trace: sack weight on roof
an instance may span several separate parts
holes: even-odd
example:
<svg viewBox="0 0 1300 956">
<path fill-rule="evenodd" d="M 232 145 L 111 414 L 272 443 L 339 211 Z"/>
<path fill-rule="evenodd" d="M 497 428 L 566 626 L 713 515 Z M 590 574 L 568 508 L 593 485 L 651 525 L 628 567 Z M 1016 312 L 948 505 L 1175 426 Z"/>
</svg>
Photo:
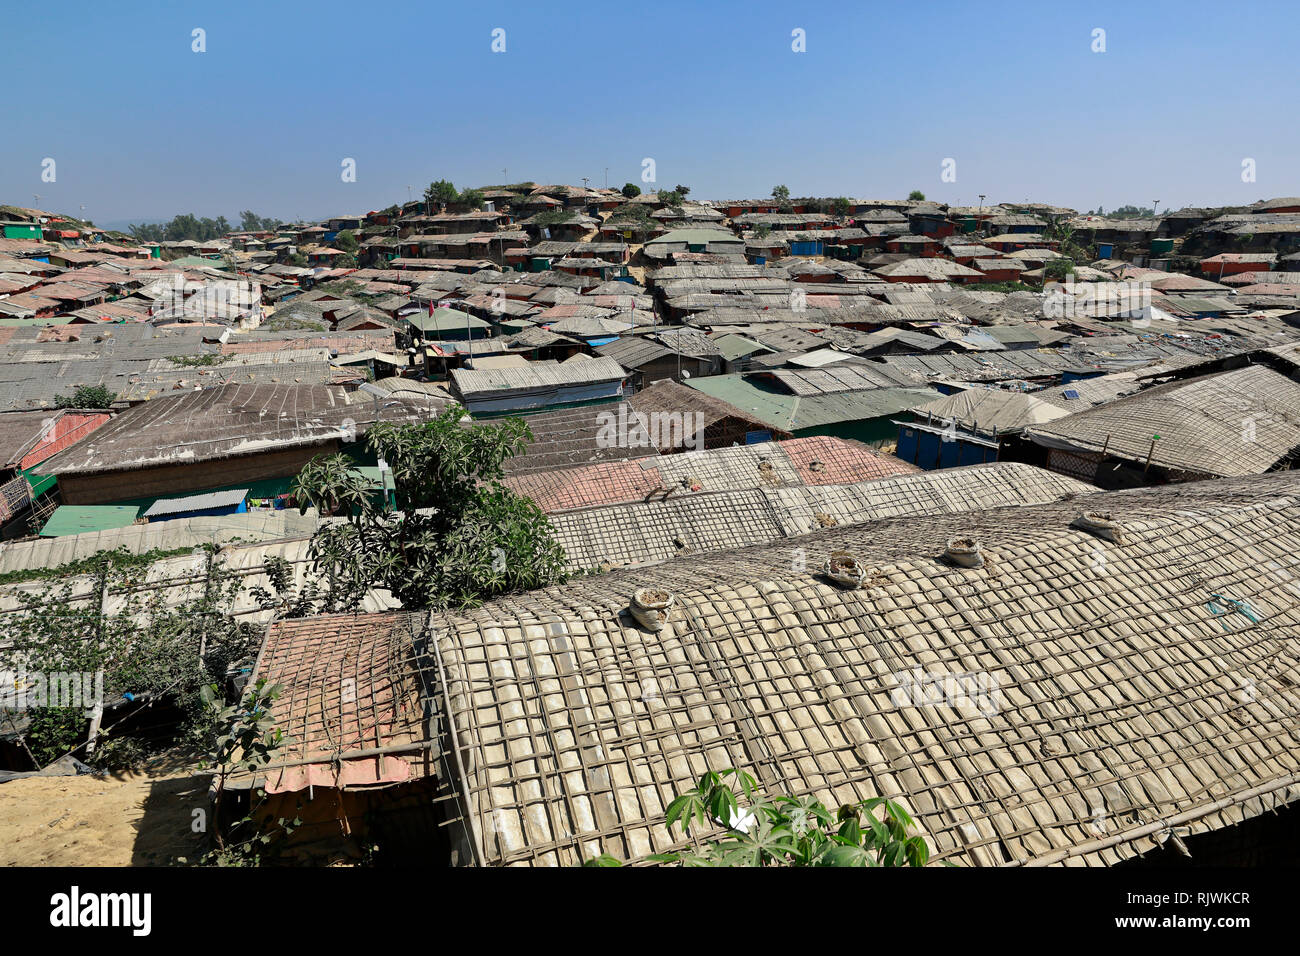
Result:
<svg viewBox="0 0 1300 956">
<path fill-rule="evenodd" d="M 833 551 L 825 561 L 822 568 L 822 574 L 835 584 L 846 589 L 855 589 L 861 587 L 866 577 L 867 571 L 860 559 L 852 553 L 847 551 Z"/>
<path fill-rule="evenodd" d="M 632 616 L 639 624 L 653 632 L 661 631 L 666 626 L 669 614 L 675 602 L 675 596 L 670 592 L 659 589 L 642 588 L 635 591 L 632 597 L 629 609 Z"/>
<path fill-rule="evenodd" d="M 1071 524 L 1071 527 L 1075 527 L 1101 538 L 1120 544 L 1124 544 L 1123 529 L 1113 520 L 1110 512 L 1083 510 Z"/>
<path fill-rule="evenodd" d="M 944 554 L 945 558 L 958 566 L 968 568 L 978 568 L 984 566 L 984 558 L 981 552 L 981 546 L 978 541 L 967 537 L 954 537 L 948 539 Z"/>
</svg>

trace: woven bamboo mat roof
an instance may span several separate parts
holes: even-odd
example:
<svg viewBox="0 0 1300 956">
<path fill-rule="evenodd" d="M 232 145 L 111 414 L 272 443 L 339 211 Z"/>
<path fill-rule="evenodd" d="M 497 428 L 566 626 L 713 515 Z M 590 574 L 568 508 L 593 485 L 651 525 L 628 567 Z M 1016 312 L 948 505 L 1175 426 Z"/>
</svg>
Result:
<svg viewBox="0 0 1300 956">
<path fill-rule="evenodd" d="M 565 550 L 571 570 L 643 564 L 694 554 L 770 543 L 829 527 L 859 523 L 889 517 L 951 513 L 1016 505 L 1037 504 L 1096 491 L 1089 485 L 1026 464 L 1006 462 L 882 478 L 854 484 L 782 487 L 707 493 L 679 499 L 629 503 L 551 514 L 554 536 Z"/>
<path fill-rule="evenodd" d="M 1030 394 L 983 387 L 974 387 L 913 408 L 914 413 L 927 419 L 944 423 L 953 422 L 959 427 L 986 433 L 999 434 L 1022 431 L 1027 425 L 1044 423 L 1067 416 L 1069 412 Z"/>
<path fill-rule="evenodd" d="M 805 484 L 839 484 L 918 471 L 915 467 L 893 456 L 881 454 L 860 443 L 828 436 L 813 437 L 664 455 L 628 461 L 604 462 L 582 467 L 508 476 L 504 483 L 518 493 L 531 498 L 547 512 L 642 500 L 668 493 L 679 497 L 701 492 Z"/>
<path fill-rule="evenodd" d="M 830 806 L 877 794 L 901 800 L 915 816 L 936 857 L 967 864 L 1035 863 L 1110 864 L 1151 849 L 1178 827 L 1181 834 L 1220 829 L 1300 796 L 1299 656 L 1293 638 L 1300 623 L 1300 474 L 1093 494 L 1086 506 L 1108 509 L 1121 528 L 1119 544 L 1071 526 L 1078 502 L 886 521 L 829 530 L 784 542 L 578 580 L 566 587 L 503 598 L 470 612 L 430 616 L 461 772 L 459 792 L 478 860 L 490 864 L 568 865 L 605 851 L 625 859 L 667 849 L 664 808 L 708 769 L 746 767 L 768 793 L 815 794 Z M 663 631 L 643 631 L 625 611 L 638 587 L 667 588 L 677 601 Z M 852 550 L 871 570 L 863 589 L 840 590 L 815 573 L 823 557 L 840 547 Z M 953 535 L 972 536 L 982 542 L 985 566 L 967 570 L 938 558 Z M 971 693 L 917 694 L 933 678 Z"/>
<path fill-rule="evenodd" d="M 685 412 L 700 416 L 705 429 L 717 422 L 730 418 L 750 424 L 753 430 L 760 428 L 773 429 L 781 435 L 788 434 L 770 422 L 764 421 L 753 413 L 669 379 L 654 382 L 640 390 L 628 399 L 628 405 L 642 415 L 669 415 Z"/>
<path fill-rule="evenodd" d="M 587 362 L 565 364 L 545 361 L 530 362 L 526 368 L 479 370 L 457 369 L 451 373 L 454 389 L 462 396 L 468 398 L 523 389 L 543 388 L 615 381 L 621 381 L 625 374 L 621 366 L 611 358 L 597 358 Z"/>
<path fill-rule="evenodd" d="M 525 420 L 534 436 L 522 453 L 507 460 L 504 466 L 505 474 L 513 476 L 553 471 L 557 469 L 581 467 L 604 461 L 617 461 L 658 455 L 658 450 L 629 403 L 617 403 L 544 411 L 528 415 Z M 612 443 L 601 441 L 602 432 L 610 420 L 626 422 L 625 441 Z"/>
</svg>

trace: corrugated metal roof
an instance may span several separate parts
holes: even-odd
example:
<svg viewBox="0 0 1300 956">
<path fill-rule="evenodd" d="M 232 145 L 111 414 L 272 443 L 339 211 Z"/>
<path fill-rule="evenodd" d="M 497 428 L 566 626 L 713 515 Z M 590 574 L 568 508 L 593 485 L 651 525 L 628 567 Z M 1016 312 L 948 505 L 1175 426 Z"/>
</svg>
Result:
<svg viewBox="0 0 1300 956">
<path fill-rule="evenodd" d="M 563 364 L 549 361 L 533 362 L 524 368 L 516 368 L 481 370 L 457 369 L 450 373 L 455 389 L 466 398 L 495 392 L 532 389 L 601 382 L 621 381 L 626 375 L 622 366 L 611 358 L 603 357 L 587 362 Z"/>
<path fill-rule="evenodd" d="M 222 544 L 237 540 L 246 542 L 293 538 L 312 535 L 320 522 L 314 508 L 301 515 L 296 509 L 282 510 L 264 510 L 226 515 L 182 518 L 147 524 L 138 524 L 67 534 L 54 538 L 27 539 L 0 544 L 0 573 L 42 568 L 54 568 L 105 550 L 124 549 L 134 555 L 156 550 L 173 550 L 210 544 Z"/>
<path fill-rule="evenodd" d="M 150 518 L 239 505 L 249 495 L 249 489 L 237 489 L 197 494 L 177 498 L 156 500 L 142 516 Z"/>
</svg>

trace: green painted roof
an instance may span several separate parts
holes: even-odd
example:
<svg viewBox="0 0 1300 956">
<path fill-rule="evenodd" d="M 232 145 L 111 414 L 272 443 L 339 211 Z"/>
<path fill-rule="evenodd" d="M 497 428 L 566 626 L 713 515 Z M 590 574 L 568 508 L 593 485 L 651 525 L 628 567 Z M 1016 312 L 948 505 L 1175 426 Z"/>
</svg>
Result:
<svg viewBox="0 0 1300 956">
<path fill-rule="evenodd" d="M 798 403 L 798 398 L 792 395 L 768 390 L 736 374 L 727 374 L 688 379 L 685 384 L 705 394 L 729 403 L 745 411 L 754 413 L 756 418 L 769 422 L 789 431 Z"/>
<path fill-rule="evenodd" d="M 740 246 L 744 246 L 744 241 L 733 233 L 720 229 L 694 228 L 683 228 L 670 231 L 650 241 L 647 245 L 666 243 L 706 244 L 723 242 L 732 243 Z"/>
<path fill-rule="evenodd" d="M 725 359 L 731 361 L 739 357 L 757 352 L 774 352 L 775 350 L 734 332 L 714 338 L 714 342 Z"/>
<path fill-rule="evenodd" d="M 67 320 L 63 317 L 57 316 L 20 318 L 6 317 L 0 317 L 0 327 L 8 327 L 45 326 L 61 324 Z"/>
<path fill-rule="evenodd" d="M 63 505 L 55 510 L 40 532 L 41 536 L 58 536 L 108 530 L 129 526 L 134 522 L 139 510 L 138 506 L 105 505 L 85 506 L 75 506 Z"/>
<path fill-rule="evenodd" d="M 734 405 L 788 431 L 793 431 L 844 422 L 858 421 L 896 414 L 919 403 L 938 398 L 934 390 L 927 388 L 883 388 L 801 397 L 774 391 L 738 374 L 729 374 L 689 379 L 686 384 L 706 394 Z"/>
<path fill-rule="evenodd" d="M 442 331 L 462 330 L 468 327 L 472 329 L 484 329 L 491 328 L 490 323 L 468 313 L 448 308 L 436 308 L 432 316 L 424 312 L 409 315 L 406 320 L 421 331 Z"/>
</svg>

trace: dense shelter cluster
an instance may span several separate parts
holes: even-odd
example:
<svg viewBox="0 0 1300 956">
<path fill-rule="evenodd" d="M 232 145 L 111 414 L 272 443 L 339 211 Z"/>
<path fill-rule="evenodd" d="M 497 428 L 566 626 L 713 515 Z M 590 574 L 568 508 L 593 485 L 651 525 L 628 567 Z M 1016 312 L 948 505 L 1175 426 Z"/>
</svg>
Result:
<svg viewBox="0 0 1300 956">
<path fill-rule="evenodd" d="M 278 852 L 299 860 L 358 859 L 366 848 L 457 865 L 575 865 L 603 855 L 631 862 L 694 844 L 667 826 L 670 804 L 707 772 L 742 767 L 764 793 L 816 798 L 829 807 L 881 796 L 908 808 L 934 859 L 969 865 L 1109 865 L 1210 838 L 1252 853 L 1252 825 L 1299 793 L 1300 477 L 1300 197 L 1126 219 L 1029 202 L 953 207 L 920 199 L 702 199 L 692 194 L 520 183 L 458 191 L 446 182 L 420 200 L 306 223 L 251 219 L 203 240 L 112 233 L 46 210 L 0 206 L 0 669 L 72 656 L 38 611 L 53 588 L 69 636 L 112 619 L 126 659 L 163 625 L 193 622 L 172 653 L 196 656 L 233 702 L 262 682 L 282 688 L 270 707 L 288 743 L 263 767 L 219 777 L 221 792 L 265 795 L 253 825 L 303 815 Z M 0 723 L 0 770 L 28 772 L 42 724 Z M 70 730 L 93 751 L 103 713 Z M 366 578 L 342 584 L 347 556 L 363 555 Z"/>
</svg>

